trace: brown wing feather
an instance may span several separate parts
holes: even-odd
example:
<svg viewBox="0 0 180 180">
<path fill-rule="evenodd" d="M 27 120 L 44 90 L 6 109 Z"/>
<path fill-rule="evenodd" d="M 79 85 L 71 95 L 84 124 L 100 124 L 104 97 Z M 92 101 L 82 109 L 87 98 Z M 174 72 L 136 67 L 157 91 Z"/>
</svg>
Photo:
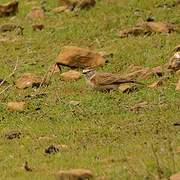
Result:
<svg viewBox="0 0 180 180">
<path fill-rule="evenodd" d="M 93 78 L 95 83 L 101 85 L 105 85 L 118 84 L 131 82 L 135 82 L 132 80 L 125 79 L 119 76 L 119 75 L 108 73 L 97 73 Z"/>
</svg>

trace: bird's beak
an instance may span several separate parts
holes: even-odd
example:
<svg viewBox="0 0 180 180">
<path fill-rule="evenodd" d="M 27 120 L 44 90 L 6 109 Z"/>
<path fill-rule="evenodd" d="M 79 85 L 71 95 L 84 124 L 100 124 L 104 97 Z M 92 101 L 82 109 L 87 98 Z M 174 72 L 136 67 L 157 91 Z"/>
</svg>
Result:
<svg viewBox="0 0 180 180">
<path fill-rule="evenodd" d="M 88 72 L 85 68 L 82 73 L 82 74 L 86 74 Z"/>
</svg>

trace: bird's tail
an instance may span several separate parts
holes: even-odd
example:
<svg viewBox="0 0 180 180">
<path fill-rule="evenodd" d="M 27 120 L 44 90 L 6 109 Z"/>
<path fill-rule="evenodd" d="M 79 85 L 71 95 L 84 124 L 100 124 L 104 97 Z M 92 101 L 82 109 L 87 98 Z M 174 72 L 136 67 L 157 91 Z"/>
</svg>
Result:
<svg viewBox="0 0 180 180">
<path fill-rule="evenodd" d="M 141 85 L 146 85 L 144 83 L 134 80 L 130 80 L 132 84 L 133 83 Z"/>
<path fill-rule="evenodd" d="M 142 85 L 146 85 L 144 83 L 134 80 L 122 80 L 121 83 L 132 83 Z"/>
</svg>

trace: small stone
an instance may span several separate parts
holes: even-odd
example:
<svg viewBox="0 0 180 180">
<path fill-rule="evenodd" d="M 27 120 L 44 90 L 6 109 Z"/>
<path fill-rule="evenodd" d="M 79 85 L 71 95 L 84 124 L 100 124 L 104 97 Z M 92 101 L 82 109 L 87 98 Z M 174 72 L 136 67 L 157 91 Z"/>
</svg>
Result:
<svg viewBox="0 0 180 180">
<path fill-rule="evenodd" d="M 80 103 L 80 101 L 70 101 L 69 104 L 75 106 L 79 105 Z"/>
<path fill-rule="evenodd" d="M 62 80 L 66 81 L 75 80 L 79 79 L 81 77 L 81 73 L 77 71 L 74 70 L 70 70 L 70 71 L 63 73 L 60 75 Z"/>
<path fill-rule="evenodd" d="M 15 24 L 10 23 L 12 24 L 7 23 L 9 24 L 4 24 L 0 26 L 0 32 L 14 31 L 20 29 L 22 32 L 24 28 L 19 25 Z"/>
<path fill-rule="evenodd" d="M 170 175 L 170 180 L 180 180 L 180 172 L 175 174 L 171 176 Z"/>
<path fill-rule="evenodd" d="M 0 6 L 0 17 L 10 16 L 14 15 L 18 12 L 18 8 L 19 2 L 16 0 L 14 1 L 13 1 L 9 3 L 1 5 Z"/>
<path fill-rule="evenodd" d="M 105 58 L 99 53 L 92 51 L 88 49 L 81 48 L 74 46 L 65 46 L 59 54 L 57 58 L 56 59 L 56 64 L 61 65 L 72 67 L 78 67 L 82 68 L 89 67 L 94 68 L 96 67 L 105 65 Z"/>
<path fill-rule="evenodd" d="M 21 135 L 21 132 L 17 131 L 12 131 L 10 132 L 6 134 L 5 133 L 5 138 L 9 140 L 16 139 L 20 139 Z"/>
<path fill-rule="evenodd" d="M 24 74 L 17 80 L 15 84 L 17 88 L 22 89 L 24 89 L 30 87 L 37 87 L 41 84 L 42 80 L 42 78 L 34 74 L 30 73 L 26 73 Z"/>
<path fill-rule="evenodd" d="M 46 150 L 45 148 L 45 153 L 48 154 L 54 154 L 59 152 L 60 151 L 65 151 L 69 148 L 68 147 L 67 145 L 60 144 L 62 145 L 50 145 Z"/>
<path fill-rule="evenodd" d="M 96 2 L 95 0 L 79 0 L 77 3 L 77 7 L 81 9 L 88 9 L 95 6 Z"/>
<path fill-rule="evenodd" d="M 16 111 L 21 112 L 23 112 L 26 106 L 26 103 L 24 102 L 8 102 L 7 107 L 8 110 L 12 112 Z"/>
<path fill-rule="evenodd" d="M 140 24 L 135 25 L 134 27 L 128 28 L 123 29 L 119 31 L 118 36 L 122 38 L 125 37 L 132 36 L 147 35 L 151 35 L 153 33 L 171 33 L 172 31 L 176 31 L 176 30 L 178 26 L 176 28 L 176 25 L 169 23 L 163 22 L 159 22 L 151 21 L 149 22 L 144 22 Z"/>
<path fill-rule="evenodd" d="M 50 145 L 46 150 L 45 148 L 45 153 L 48 154 L 54 154 L 58 152 L 59 152 L 59 147 L 58 147 L 54 145 Z"/>
<path fill-rule="evenodd" d="M 65 179 L 74 180 L 84 180 L 93 178 L 93 174 L 90 170 L 86 169 L 73 169 L 71 170 L 62 170 L 56 173 L 56 179 L 59 180 L 67 180 Z"/>
<path fill-rule="evenodd" d="M 40 31 L 44 29 L 45 28 L 43 24 L 35 24 L 33 25 L 32 26 L 33 30 L 35 31 L 40 30 Z"/>
<path fill-rule="evenodd" d="M 175 30 L 175 26 L 173 24 L 164 22 L 158 22 L 152 21 L 154 22 L 148 22 L 142 23 L 142 26 L 149 30 L 153 32 L 162 33 L 169 33 Z"/>
</svg>

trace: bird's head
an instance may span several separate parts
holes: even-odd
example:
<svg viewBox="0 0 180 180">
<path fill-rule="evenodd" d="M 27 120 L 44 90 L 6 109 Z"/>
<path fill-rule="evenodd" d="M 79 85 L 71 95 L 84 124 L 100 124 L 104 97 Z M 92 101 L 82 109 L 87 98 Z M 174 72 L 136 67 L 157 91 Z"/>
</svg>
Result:
<svg viewBox="0 0 180 180">
<path fill-rule="evenodd" d="M 88 68 L 83 70 L 83 75 L 84 73 L 85 77 L 89 79 L 90 78 L 95 74 L 95 70 L 91 68 Z"/>
</svg>

